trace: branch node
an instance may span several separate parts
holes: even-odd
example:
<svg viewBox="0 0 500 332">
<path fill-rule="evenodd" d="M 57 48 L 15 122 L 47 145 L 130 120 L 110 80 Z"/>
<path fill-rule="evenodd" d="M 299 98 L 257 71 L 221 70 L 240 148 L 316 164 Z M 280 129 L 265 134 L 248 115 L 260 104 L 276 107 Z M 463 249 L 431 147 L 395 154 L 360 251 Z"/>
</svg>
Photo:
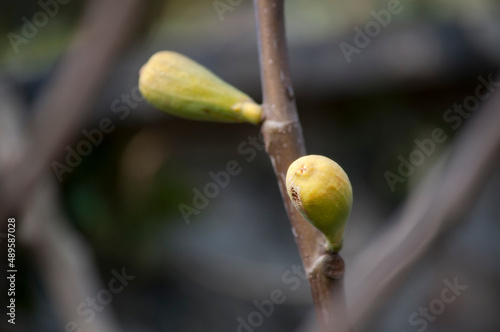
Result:
<svg viewBox="0 0 500 332">
<path fill-rule="evenodd" d="M 322 271 L 328 278 L 337 280 L 343 278 L 345 270 L 345 264 L 343 258 L 336 252 L 332 252 L 328 251 L 323 257 L 322 262 Z"/>
</svg>

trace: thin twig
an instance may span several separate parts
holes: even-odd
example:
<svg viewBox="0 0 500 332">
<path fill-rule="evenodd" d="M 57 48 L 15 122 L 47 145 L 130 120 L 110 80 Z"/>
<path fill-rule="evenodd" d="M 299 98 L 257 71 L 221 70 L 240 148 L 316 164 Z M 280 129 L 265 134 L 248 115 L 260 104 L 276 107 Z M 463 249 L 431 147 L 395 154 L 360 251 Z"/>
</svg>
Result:
<svg viewBox="0 0 500 332">
<path fill-rule="evenodd" d="M 500 150 L 500 131 L 498 127 L 500 123 L 500 93 L 497 92 L 478 113 L 456 140 L 450 157 L 447 161 L 447 165 L 435 174 L 430 174 L 412 194 L 396 217 L 395 225 L 375 240 L 360 253 L 348 271 L 348 299 L 350 316 L 357 325 L 362 325 L 380 306 L 381 301 L 387 297 L 403 279 L 409 270 L 424 253 L 428 251 L 432 244 L 447 228 L 461 219 L 467 209 L 471 207 L 489 175 L 499 162 L 498 154 Z"/>
<path fill-rule="evenodd" d="M 267 151 L 274 167 L 282 197 L 302 259 L 304 265 L 307 272 L 319 323 L 323 332 L 344 331 L 344 324 L 346 320 L 342 278 L 338 279 L 332 279 L 326 276 L 323 269 L 315 267 L 317 263 L 324 255 L 325 241 L 323 235 L 305 220 L 292 205 L 286 191 L 285 178 L 288 167 L 295 160 L 306 153 L 302 131 L 297 112 L 290 74 L 284 23 L 284 0 L 254 0 L 258 33 L 263 97 L 263 103 L 265 120 L 262 126 L 262 131 Z"/>
</svg>

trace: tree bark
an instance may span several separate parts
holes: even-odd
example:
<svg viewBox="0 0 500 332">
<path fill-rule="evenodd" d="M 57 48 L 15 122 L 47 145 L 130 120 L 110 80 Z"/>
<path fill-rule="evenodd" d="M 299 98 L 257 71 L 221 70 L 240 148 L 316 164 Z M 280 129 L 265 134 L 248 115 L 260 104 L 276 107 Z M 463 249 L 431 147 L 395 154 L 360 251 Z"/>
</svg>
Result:
<svg viewBox="0 0 500 332">
<path fill-rule="evenodd" d="M 264 121 L 261 129 L 268 154 L 272 162 L 286 210 L 291 223 L 293 233 L 310 283 L 312 295 L 319 323 L 321 330 L 327 332 L 347 330 L 345 303 L 342 277 L 337 279 L 329 278 L 325 272 L 325 262 L 329 261 L 330 254 L 325 252 L 325 238 L 320 232 L 304 219 L 300 213 L 293 207 L 286 190 L 286 173 L 290 164 L 298 158 L 306 154 L 305 145 L 301 126 L 295 104 L 295 97 L 291 80 L 285 33 L 284 16 L 284 0 L 254 0 L 259 44 L 259 50 L 263 96 Z"/>
</svg>

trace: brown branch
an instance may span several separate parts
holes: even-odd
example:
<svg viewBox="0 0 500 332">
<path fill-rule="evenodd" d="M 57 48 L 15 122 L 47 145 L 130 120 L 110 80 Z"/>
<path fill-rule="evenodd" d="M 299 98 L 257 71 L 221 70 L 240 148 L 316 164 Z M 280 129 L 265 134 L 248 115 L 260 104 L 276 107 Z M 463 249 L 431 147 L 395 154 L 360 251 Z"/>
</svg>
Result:
<svg viewBox="0 0 500 332">
<path fill-rule="evenodd" d="M 457 222 L 474 202 L 486 180 L 499 161 L 498 154 L 500 150 L 500 131 L 498 127 L 500 123 L 500 93 L 497 92 L 478 113 L 459 136 L 453 146 L 451 155 L 446 162 L 447 167 L 442 167 L 439 171 L 429 174 L 427 177 L 408 199 L 401 211 L 395 218 L 395 225 L 375 240 L 360 253 L 348 272 L 348 300 L 350 317 L 359 325 L 363 324 L 380 306 L 381 301 L 389 295 L 402 280 L 411 267 L 429 250 L 433 242 L 450 226 Z"/>
<path fill-rule="evenodd" d="M 284 0 L 254 0 L 258 33 L 264 114 L 265 118 L 262 129 L 267 152 L 272 162 L 286 210 L 292 226 L 292 231 L 295 237 L 309 280 L 319 323 L 323 332 L 344 331 L 346 320 L 342 279 L 332 279 L 327 277 L 322 268 L 317 268 L 318 262 L 324 262 L 324 256 L 325 240 L 322 234 L 306 221 L 292 205 L 286 191 L 285 177 L 289 165 L 298 158 L 306 153 L 303 135 L 296 108 L 290 73 L 285 33 L 283 9 L 284 11 Z"/>
</svg>

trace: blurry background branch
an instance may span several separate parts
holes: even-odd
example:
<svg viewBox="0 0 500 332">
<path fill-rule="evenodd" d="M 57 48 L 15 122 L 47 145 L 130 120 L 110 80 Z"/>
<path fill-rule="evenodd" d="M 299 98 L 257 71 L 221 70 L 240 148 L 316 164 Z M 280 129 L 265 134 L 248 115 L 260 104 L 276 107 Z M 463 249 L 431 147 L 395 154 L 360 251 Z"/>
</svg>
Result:
<svg viewBox="0 0 500 332">
<path fill-rule="evenodd" d="M 462 219 L 468 210 L 475 202 L 486 181 L 499 162 L 500 140 L 500 93 L 495 92 L 474 119 L 464 129 L 451 147 L 449 155 L 443 155 L 437 167 L 414 189 L 401 209 L 392 217 L 394 225 L 382 234 L 359 253 L 348 271 L 347 279 L 348 283 L 347 293 L 350 314 L 355 322 L 360 326 L 380 307 L 380 303 L 394 291 L 417 261 L 427 252 L 442 233 Z"/>
<path fill-rule="evenodd" d="M 100 313 L 91 322 L 87 323 L 82 316 L 76 314 L 79 304 L 85 302 L 90 294 L 97 294 L 99 290 L 103 289 L 103 284 L 99 279 L 90 248 L 85 243 L 81 236 L 72 229 L 60 208 L 61 203 L 57 197 L 57 188 L 49 174 L 45 173 L 46 178 L 37 183 L 35 190 L 30 200 L 25 202 L 24 212 L 20 213 L 18 235 L 18 243 L 24 245 L 30 252 L 42 276 L 49 295 L 55 307 L 61 325 L 64 329 L 67 323 L 73 322 L 83 331 L 87 332 L 120 331 L 110 309 Z M 0 154 L 0 169 L 10 162 L 9 158 L 17 151 L 21 151 L 25 142 L 21 134 L 23 108 L 22 103 L 13 89 L 4 82 L 0 82 L 0 98 L 4 106 L 0 115 L 1 128 L 0 133 L 0 141 L 2 154 Z"/>
<path fill-rule="evenodd" d="M 7 215 L 19 210 L 29 198 L 37 181 L 43 178 L 42 174 L 48 170 L 52 161 L 64 151 L 64 146 L 75 137 L 79 132 L 104 84 L 108 75 L 125 47 L 130 41 L 134 31 L 140 21 L 146 1 L 132 0 L 90 0 L 75 35 L 71 45 L 63 57 L 53 77 L 44 87 L 35 103 L 33 111 L 34 116 L 23 131 L 26 136 L 26 142 L 23 150 L 16 154 L 17 158 L 10 163 L 7 169 L 2 170 L 0 182 L 0 218 L 5 219 Z"/>
<path fill-rule="evenodd" d="M 63 149 L 65 144 L 79 132 L 113 65 L 123 49 L 132 39 L 134 29 L 141 21 L 141 11 L 147 2 L 135 0 L 107 0 L 103 1 L 91 0 L 88 4 L 71 46 L 66 53 L 54 77 L 41 93 L 34 107 L 34 118 L 29 120 L 27 128 L 23 128 L 24 120 L 20 116 L 27 113 L 22 108 L 13 106 L 24 104 L 15 99 L 16 94 L 9 86 L 3 87 L 1 100 L 6 104 L 1 113 L 0 149 L 1 199 L 0 214 L 4 220 L 7 215 L 18 215 L 19 242 L 27 247 L 35 259 L 63 327 L 70 322 L 85 332 L 120 331 L 110 309 L 100 313 L 88 323 L 87 318 L 76 314 L 78 306 L 90 296 L 94 296 L 103 288 L 90 249 L 79 234 L 72 229 L 61 210 L 54 178 L 49 172 L 51 162 Z"/>
</svg>

